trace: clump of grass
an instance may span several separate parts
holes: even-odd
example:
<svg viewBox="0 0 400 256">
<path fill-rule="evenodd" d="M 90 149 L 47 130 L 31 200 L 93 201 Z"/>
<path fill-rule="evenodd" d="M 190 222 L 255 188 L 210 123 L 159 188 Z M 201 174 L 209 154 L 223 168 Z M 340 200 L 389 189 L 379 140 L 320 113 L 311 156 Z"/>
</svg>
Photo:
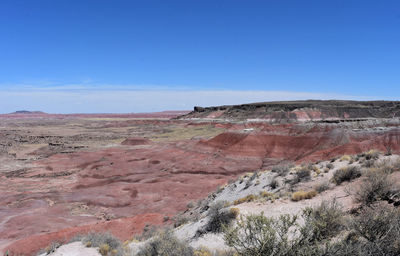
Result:
<svg viewBox="0 0 400 256">
<path fill-rule="evenodd" d="M 274 194 L 270 192 L 266 191 L 261 191 L 260 193 L 260 197 L 266 197 L 264 198 L 271 197 L 274 195 Z"/>
<path fill-rule="evenodd" d="M 350 181 L 361 176 L 361 172 L 359 167 L 357 166 L 349 166 L 337 170 L 335 171 L 332 179 L 335 184 L 336 182 L 337 186 L 346 181 Z"/>
<path fill-rule="evenodd" d="M 293 201 L 298 201 L 306 199 L 310 199 L 316 196 L 319 193 L 315 190 L 311 190 L 309 191 L 298 191 L 293 193 L 291 199 Z"/>
<path fill-rule="evenodd" d="M 204 248 L 200 248 L 196 250 L 195 249 L 193 256 L 212 256 L 212 254 L 208 249 L 203 247 Z"/>
<path fill-rule="evenodd" d="M 229 209 L 230 214 L 233 216 L 235 216 L 235 219 L 238 215 L 239 217 L 240 212 L 241 211 L 237 208 L 233 207 Z"/>
<path fill-rule="evenodd" d="M 280 197 L 279 195 L 266 191 L 261 191 L 259 195 L 259 197 L 265 199 L 267 201 L 271 200 L 269 201 L 273 202 Z"/>
<path fill-rule="evenodd" d="M 111 250 L 110 246 L 107 244 L 101 244 L 99 249 L 99 253 L 103 256 L 104 256 L 108 255 Z"/>
<path fill-rule="evenodd" d="M 233 204 L 236 205 L 246 202 L 250 202 L 256 200 L 257 198 L 258 197 L 252 194 L 251 194 L 249 195 L 248 195 L 242 198 L 240 198 L 234 201 Z"/>
<path fill-rule="evenodd" d="M 340 161 L 350 161 L 352 159 L 350 155 L 343 155 L 340 159 Z"/>
</svg>

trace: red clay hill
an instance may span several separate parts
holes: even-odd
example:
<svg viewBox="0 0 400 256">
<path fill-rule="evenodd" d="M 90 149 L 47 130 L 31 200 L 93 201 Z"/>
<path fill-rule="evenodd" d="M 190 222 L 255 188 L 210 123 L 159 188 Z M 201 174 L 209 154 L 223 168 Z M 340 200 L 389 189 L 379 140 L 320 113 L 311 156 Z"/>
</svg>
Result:
<svg viewBox="0 0 400 256">
<path fill-rule="evenodd" d="M 229 180 L 249 171 L 261 170 L 283 162 L 304 162 L 328 159 L 345 154 L 356 154 L 373 149 L 396 152 L 400 151 L 400 120 L 395 117 L 399 102 L 374 102 L 364 110 L 349 108 L 348 113 L 340 106 L 334 107 L 332 101 L 324 102 L 318 101 L 319 109 L 301 102 L 294 104 L 277 103 L 276 111 L 282 112 L 282 105 L 290 117 L 295 112 L 319 113 L 325 115 L 323 120 L 299 122 L 294 118 L 284 124 L 275 124 L 264 121 L 237 121 L 246 117 L 242 115 L 234 121 L 209 120 L 209 114 L 203 114 L 208 119 L 201 119 L 202 113 L 220 111 L 222 117 L 231 111 L 227 109 L 196 111 L 179 119 L 150 119 L 79 117 L 64 119 L 51 118 L 37 120 L 3 119 L 3 127 L 0 131 L 1 156 L 0 187 L 0 251 L 9 251 L 9 255 L 31 255 L 56 240 L 67 240 L 74 235 L 91 231 L 109 231 L 122 239 L 128 239 L 141 232 L 146 224 L 161 225 L 167 216 L 171 217 L 187 209 L 188 202 L 195 202 L 207 196 Z M 246 109 L 249 117 L 260 118 L 268 115 L 257 115 Z M 378 105 L 383 116 L 392 118 L 376 118 Z M 351 102 L 352 105 L 363 106 L 364 103 Z M 200 120 L 186 120 L 195 116 Z M 262 112 L 259 108 L 255 108 L 256 113 Z M 330 110 L 333 118 L 328 116 Z"/>
</svg>

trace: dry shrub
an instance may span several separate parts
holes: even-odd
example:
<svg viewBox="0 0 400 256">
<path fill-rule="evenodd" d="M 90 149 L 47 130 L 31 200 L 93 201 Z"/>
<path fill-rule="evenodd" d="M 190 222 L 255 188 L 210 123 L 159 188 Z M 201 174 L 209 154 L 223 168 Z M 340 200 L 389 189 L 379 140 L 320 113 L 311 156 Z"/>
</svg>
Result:
<svg viewBox="0 0 400 256">
<path fill-rule="evenodd" d="M 298 191 L 292 194 L 291 200 L 294 201 L 298 201 L 306 199 L 310 199 L 314 197 L 318 194 L 318 192 L 314 190 L 309 190 L 311 191 Z"/>
<path fill-rule="evenodd" d="M 357 166 L 348 166 L 335 171 L 332 179 L 334 180 L 332 181 L 338 185 L 346 181 L 350 181 L 361 176 L 361 172 L 359 167 Z"/>
</svg>

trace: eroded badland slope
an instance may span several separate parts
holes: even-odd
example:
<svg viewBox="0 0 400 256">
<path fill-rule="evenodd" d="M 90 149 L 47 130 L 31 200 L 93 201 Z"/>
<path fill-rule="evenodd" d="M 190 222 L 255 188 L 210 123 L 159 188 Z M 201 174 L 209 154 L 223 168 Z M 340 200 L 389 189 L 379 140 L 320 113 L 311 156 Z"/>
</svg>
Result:
<svg viewBox="0 0 400 256">
<path fill-rule="evenodd" d="M 278 112 L 282 111 L 283 106 L 297 116 L 290 121 L 280 124 L 262 121 L 237 121 L 246 115 L 232 116 L 229 109 L 222 109 L 220 117 L 235 117 L 236 121 L 207 120 L 182 120 L 162 118 L 141 119 L 121 116 L 103 117 L 90 115 L 62 117 L 57 116 L 25 117 L 1 117 L 0 140 L 1 161 L 0 174 L 0 250 L 18 255 L 32 255 L 55 240 L 66 240 L 80 233 L 108 230 L 121 239 L 126 240 L 141 232 L 146 225 L 171 224 L 171 217 L 187 209 L 188 203 L 203 199 L 218 187 L 244 173 L 264 170 L 274 165 L 291 162 L 298 164 L 329 159 L 346 154 L 359 154 L 373 149 L 394 153 L 400 151 L 400 121 L 395 117 L 399 106 L 397 102 L 351 103 L 362 107 L 342 109 L 340 105 L 333 107 L 331 102 L 318 102 L 311 106 L 306 102 L 294 103 L 279 103 Z M 336 123 L 315 121 L 299 122 L 301 109 L 316 109 L 319 105 L 318 119 L 341 119 L 350 121 Z M 260 108 L 245 111 L 248 118 L 269 119 L 269 114 L 260 117 Z M 184 117 L 210 117 L 210 115 L 197 116 L 206 111 L 196 112 Z M 311 112 L 307 112 L 307 120 L 315 118 L 309 118 Z"/>
</svg>

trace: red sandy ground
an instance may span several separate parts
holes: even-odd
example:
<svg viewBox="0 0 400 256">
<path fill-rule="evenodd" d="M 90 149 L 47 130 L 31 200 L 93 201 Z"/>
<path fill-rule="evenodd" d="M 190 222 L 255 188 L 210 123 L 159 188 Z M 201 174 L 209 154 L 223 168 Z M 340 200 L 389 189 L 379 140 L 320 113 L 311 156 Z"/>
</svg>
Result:
<svg viewBox="0 0 400 256">
<path fill-rule="evenodd" d="M 161 225 L 164 216 L 171 216 L 186 209 L 187 203 L 203 198 L 222 184 L 242 173 L 266 167 L 284 160 L 301 161 L 321 160 L 344 154 L 354 154 L 363 152 L 373 148 L 385 151 L 388 146 L 395 152 L 400 150 L 400 129 L 395 127 L 386 131 L 356 131 L 330 126 L 316 126 L 310 129 L 294 125 L 271 126 L 267 124 L 256 123 L 244 125 L 224 124 L 213 124 L 232 130 L 208 140 L 199 141 L 191 140 L 173 142 L 157 143 L 137 138 L 125 141 L 121 146 L 103 149 L 92 152 L 79 152 L 71 154 L 59 154 L 37 161 L 31 170 L 16 177 L 0 179 L 0 190 L 5 192 L 0 195 L 0 239 L 3 243 L 2 247 L 7 249 L 14 255 L 31 255 L 55 240 L 66 240 L 78 233 L 84 233 L 90 230 L 101 231 L 108 230 L 122 239 L 129 239 L 133 234 L 141 232 L 145 224 Z M 239 130 L 247 127 L 257 128 L 255 132 L 246 133 Z M 110 216 L 111 221 L 99 221 L 99 215 Z M 190 126 L 203 124 L 186 124 Z"/>
</svg>

